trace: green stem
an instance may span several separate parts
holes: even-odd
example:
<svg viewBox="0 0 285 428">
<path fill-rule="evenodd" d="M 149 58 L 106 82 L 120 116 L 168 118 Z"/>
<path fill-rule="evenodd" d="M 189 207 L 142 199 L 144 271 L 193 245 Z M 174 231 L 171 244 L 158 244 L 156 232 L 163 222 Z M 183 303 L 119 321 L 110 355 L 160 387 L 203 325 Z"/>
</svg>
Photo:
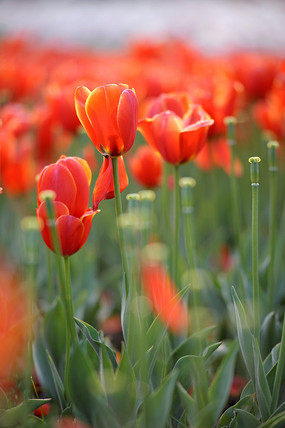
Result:
<svg viewBox="0 0 285 428">
<path fill-rule="evenodd" d="M 242 260 L 242 256 L 241 233 L 241 226 L 239 206 L 238 199 L 237 182 L 235 172 L 235 159 L 236 161 L 235 150 L 236 141 L 235 134 L 235 129 L 236 119 L 233 117 L 227 117 L 225 120 L 227 127 L 227 132 L 228 144 L 230 148 L 231 158 L 231 167 L 230 180 L 231 188 L 232 208 L 233 222 L 234 236 L 235 242 L 239 251 Z"/>
<path fill-rule="evenodd" d="M 117 222 L 123 213 L 122 209 L 122 205 L 120 191 L 119 175 L 118 166 L 118 157 L 112 158 L 113 174 L 114 189 L 116 210 Z M 126 250 L 124 232 L 123 228 L 118 224 L 119 243 L 123 268 L 125 274 L 126 288 L 127 294 L 130 286 L 129 279 L 129 275 L 128 260 Z"/>
<path fill-rule="evenodd" d="M 173 223 L 173 273 L 173 278 L 176 285 L 179 286 L 178 275 L 178 260 L 179 238 L 179 218 L 180 210 L 179 187 L 179 174 L 178 165 L 173 165 L 174 187 L 174 200 Z"/>
<path fill-rule="evenodd" d="M 253 304 L 254 326 L 254 334 L 259 344 L 260 313 L 259 290 L 258 260 L 258 207 L 259 185 L 259 170 L 258 163 L 260 162 L 260 158 L 256 157 L 253 157 L 248 160 L 251 164 L 251 171 L 252 193 L 252 268 L 253 290 Z"/>
<path fill-rule="evenodd" d="M 68 326 L 69 326 L 70 336 L 73 343 L 77 342 L 78 340 L 75 323 L 73 315 L 74 313 L 73 309 L 72 294 L 71 288 L 70 269 L 70 262 L 69 257 L 65 257 L 64 259 L 65 271 L 65 290 L 64 288 L 65 296 L 66 307 Z"/>
<path fill-rule="evenodd" d="M 54 290 L 52 272 L 52 261 L 51 254 L 52 254 L 48 248 L 47 249 L 46 253 L 47 261 L 47 277 L 48 285 L 49 299 L 50 303 L 52 303 L 54 299 Z"/>
<path fill-rule="evenodd" d="M 276 231 L 276 198 L 277 194 L 276 177 L 278 169 L 276 159 L 276 148 L 278 147 L 278 143 L 274 141 L 270 141 L 267 145 L 269 153 L 269 211 L 269 254 L 270 258 L 268 272 L 269 301 L 269 311 L 272 311 L 274 308 L 275 276 L 274 275 L 275 251 Z"/>
<path fill-rule="evenodd" d="M 199 290 L 197 290 L 197 286 L 199 282 L 197 280 L 196 272 L 194 236 L 193 219 L 193 197 L 192 192 L 197 182 L 192 178 L 188 177 L 184 177 L 179 180 L 181 191 L 182 208 L 184 231 L 185 243 L 187 251 L 188 262 L 190 270 L 190 279 L 192 286 L 192 302 L 193 316 L 194 332 L 198 332 L 200 330 L 199 311 Z M 199 353 L 201 349 L 200 343 L 197 352 Z"/>
</svg>

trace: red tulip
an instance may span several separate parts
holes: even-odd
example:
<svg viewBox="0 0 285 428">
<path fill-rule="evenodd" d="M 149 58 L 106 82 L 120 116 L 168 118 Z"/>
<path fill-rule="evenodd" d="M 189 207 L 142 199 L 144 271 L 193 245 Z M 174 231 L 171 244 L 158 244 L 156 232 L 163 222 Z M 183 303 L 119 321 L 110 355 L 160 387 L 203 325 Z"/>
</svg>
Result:
<svg viewBox="0 0 285 428">
<path fill-rule="evenodd" d="M 129 165 L 131 172 L 135 179 L 141 186 L 149 188 L 153 188 L 158 186 L 161 184 L 163 168 L 163 162 L 161 157 L 153 149 L 148 146 L 140 146 L 134 154 L 129 160 Z"/>
<path fill-rule="evenodd" d="M 160 153 L 164 160 L 172 164 L 177 165 L 185 163 L 191 160 L 200 152 L 206 141 L 208 129 L 214 122 L 201 106 L 193 103 L 182 119 L 171 111 L 166 111 L 158 114 L 151 118 L 147 118 L 139 121 L 138 129 L 143 135 L 150 146 Z"/>
<path fill-rule="evenodd" d="M 178 293 L 175 285 L 168 274 L 160 263 L 152 260 L 143 263 L 142 268 L 142 281 L 145 292 L 151 303 L 153 310 L 160 318 L 163 323 L 167 325 L 170 330 L 178 334 L 183 332 L 187 329 L 189 322 L 189 316 L 186 307 L 177 295 Z"/>
<path fill-rule="evenodd" d="M 91 180 L 91 171 L 86 161 L 77 157 L 68 157 L 62 156 L 56 163 L 46 166 L 41 172 L 38 183 L 38 204 L 37 215 L 41 228 L 41 233 L 45 243 L 50 249 L 54 251 L 54 246 L 52 240 L 51 229 L 49 225 L 46 203 L 45 201 L 41 202 L 40 197 L 41 192 L 47 190 L 51 190 L 55 192 L 55 199 L 52 203 L 53 205 L 57 229 L 62 255 L 67 256 L 74 254 L 83 246 L 87 239 L 91 228 L 93 217 L 98 211 L 88 209 L 89 195 L 89 187 Z"/>
<path fill-rule="evenodd" d="M 77 114 L 90 139 L 101 154 L 116 157 L 120 156 L 127 152 L 132 146 L 134 142 L 136 134 L 138 117 L 138 102 L 134 91 L 130 89 L 125 85 L 112 84 L 95 88 L 92 92 L 84 86 L 78 87 L 75 93 L 75 105 Z"/>
</svg>

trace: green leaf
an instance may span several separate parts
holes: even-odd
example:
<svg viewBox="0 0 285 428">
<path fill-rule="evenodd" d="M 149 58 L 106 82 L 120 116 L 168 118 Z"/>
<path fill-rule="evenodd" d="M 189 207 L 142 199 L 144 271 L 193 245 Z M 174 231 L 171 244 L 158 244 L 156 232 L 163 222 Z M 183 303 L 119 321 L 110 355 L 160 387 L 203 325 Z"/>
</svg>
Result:
<svg viewBox="0 0 285 428">
<path fill-rule="evenodd" d="M 285 424 L 285 411 L 283 411 L 283 412 L 271 418 L 258 427 L 260 428 L 284 428 Z"/>
<path fill-rule="evenodd" d="M 197 410 L 197 408 L 194 400 L 191 395 L 187 392 L 179 382 L 178 385 L 178 391 L 188 419 L 190 426 L 196 426 Z"/>
<path fill-rule="evenodd" d="M 156 389 L 153 393 L 147 396 L 143 404 L 142 414 L 141 415 L 138 422 L 138 428 L 148 428 L 152 427 L 159 428 L 165 428 L 165 425 L 170 412 L 173 396 L 175 386 L 178 373 L 171 372 L 164 380 L 160 387 Z"/>
<path fill-rule="evenodd" d="M 204 350 L 202 355 L 206 361 L 219 347 L 222 343 L 223 342 L 217 342 L 207 346 Z"/>
<path fill-rule="evenodd" d="M 84 336 L 88 341 L 100 359 L 101 348 L 104 347 L 105 350 L 111 362 L 114 369 L 116 368 L 118 364 L 117 361 L 115 352 L 109 347 L 104 343 L 103 336 L 102 332 L 98 332 L 94 327 L 83 321 L 76 318 L 75 319 L 75 320 L 80 329 Z"/>
<path fill-rule="evenodd" d="M 58 395 L 54 381 L 47 353 L 47 344 L 44 337 L 42 332 L 39 332 L 33 345 L 33 359 L 35 367 L 36 372 L 40 383 L 44 391 L 50 395 L 54 399 L 58 402 Z M 59 405 L 65 407 L 66 403 L 59 403 Z"/>
<path fill-rule="evenodd" d="M 64 307 L 60 298 L 59 297 L 54 301 L 50 310 L 45 314 L 44 325 L 44 335 L 48 350 L 54 362 L 57 369 L 62 376 L 65 365 L 63 356 L 65 355 L 66 341 L 66 327 L 65 312 Z"/>
<path fill-rule="evenodd" d="M 236 427 L 239 428 L 256 428 L 260 427 L 260 421 L 253 415 L 245 410 L 236 408 L 237 418 L 237 423 Z"/>
<path fill-rule="evenodd" d="M 237 351 L 237 344 L 235 341 L 230 347 L 228 352 L 221 363 L 209 389 L 209 398 L 211 403 L 213 403 L 214 410 L 213 421 L 217 422 L 216 421 L 223 409 L 227 401 L 229 394 L 233 378 L 234 373 L 234 369 Z"/>
<path fill-rule="evenodd" d="M 82 416 L 83 415 L 91 425 L 98 426 L 105 428 L 111 428 L 109 427 L 120 428 L 110 408 L 108 407 L 104 391 L 97 375 L 93 368 L 91 361 L 78 345 L 71 354 L 70 359 L 68 378 L 68 385 L 69 395 Z"/>
<path fill-rule="evenodd" d="M 123 348 L 120 362 L 115 374 L 112 374 L 108 381 L 108 385 L 106 388 L 108 402 L 121 426 L 125 426 L 134 416 L 134 412 L 136 405 L 136 379 L 128 357 L 128 355 L 124 348 Z"/>
<path fill-rule="evenodd" d="M 259 349 L 258 346 L 257 341 L 254 340 L 253 345 L 253 350 L 255 369 L 255 385 L 258 403 L 260 408 L 261 415 L 263 420 L 264 421 L 268 419 L 270 415 L 271 395 L 269 387 L 264 370 Z"/>
<path fill-rule="evenodd" d="M 246 365 L 249 374 L 253 382 L 255 377 L 254 357 L 252 352 L 254 339 L 252 334 L 248 326 L 247 322 L 247 318 L 242 304 L 234 288 L 233 287 L 232 292 L 234 303 L 235 312 L 237 328 L 239 342 L 244 361 Z"/>
<path fill-rule="evenodd" d="M 218 423 L 217 428 L 229 427 L 231 422 L 235 419 L 236 410 L 239 409 L 243 410 L 249 413 L 255 413 L 256 405 L 255 398 L 254 394 L 253 394 L 242 398 L 242 399 L 238 401 L 235 405 L 230 407 L 224 412 L 220 418 Z"/>
<path fill-rule="evenodd" d="M 29 414 L 33 413 L 36 409 L 45 404 L 49 402 L 52 399 L 31 399 L 24 402 L 17 406 L 0 412 L 0 428 L 15 428 L 19 424 L 23 422 L 27 416 Z"/>
<path fill-rule="evenodd" d="M 186 355 L 195 355 L 195 351 L 197 348 L 198 344 L 202 341 L 203 341 L 214 331 L 216 327 L 215 326 L 211 326 L 204 329 L 198 332 L 193 334 L 189 337 L 183 342 L 175 349 L 174 350 L 170 356 L 170 359 L 173 359 L 175 363 L 179 358 L 180 358 Z"/>
<path fill-rule="evenodd" d="M 56 368 L 56 367 L 52 358 L 48 351 L 49 350 L 46 350 L 49 366 L 52 374 L 52 378 L 54 383 L 55 388 L 57 397 L 61 411 L 62 412 L 66 406 L 65 400 L 64 387 L 64 386 Z"/>
</svg>

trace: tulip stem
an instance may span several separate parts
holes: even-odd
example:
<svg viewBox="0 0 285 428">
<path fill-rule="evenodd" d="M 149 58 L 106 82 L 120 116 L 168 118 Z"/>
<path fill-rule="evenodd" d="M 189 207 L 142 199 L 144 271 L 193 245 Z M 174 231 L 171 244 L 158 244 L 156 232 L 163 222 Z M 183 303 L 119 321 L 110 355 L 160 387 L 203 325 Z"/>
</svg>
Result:
<svg viewBox="0 0 285 428">
<path fill-rule="evenodd" d="M 119 238 L 119 242 L 123 269 L 125 273 L 126 289 L 128 295 L 129 289 L 129 274 L 128 261 L 126 251 L 124 232 L 123 228 L 119 225 L 119 220 L 123 212 L 122 209 L 122 205 L 120 191 L 119 175 L 118 164 L 118 157 L 112 158 L 113 174 L 114 189 L 115 197 L 116 212 L 118 229 Z"/>
<path fill-rule="evenodd" d="M 277 195 L 276 177 L 278 169 L 276 157 L 276 149 L 280 145 L 275 141 L 270 141 L 267 145 L 268 149 L 269 165 L 269 210 L 270 208 L 269 217 L 269 254 L 270 258 L 268 270 L 268 276 L 269 298 L 269 311 L 272 311 L 274 308 L 274 302 L 275 280 L 274 272 L 275 254 L 276 228 L 276 193 Z"/>
<path fill-rule="evenodd" d="M 178 277 L 178 257 L 179 235 L 179 216 L 180 212 L 179 183 L 179 173 L 178 166 L 174 165 L 173 169 L 174 181 L 174 201 L 173 224 L 174 225 L 173 232 L 173 278 L 176 285 L 179 286 Z"/>
<path fill-rule="evenodd" d="M 253 307 L 254 329 L 254 335 L 259 343 L 260 314 L 259 295 L 259 287 L 258 264 L 258 207 L 259 185 L 259 167 L 258 165 L 260 161 L 260 157 L 252 157 L 248 160 L 251 164 L 250 166 L 252 189 L 252 269 L 253 291 Z"/>
<path fill-rule="evenodd" d="M 74 313 L 73 309 L 72 294 L 71 288 L 70 269 L 70 262 L 69 257 L 64 257 L 65 273 L 65 288 L 64 288 L 66 307 L 67 317 L 69 328 L 71 338 L 73 343 L 74 343 L 78 340 L 75 323 L 73 316 Z"/>
</svg>

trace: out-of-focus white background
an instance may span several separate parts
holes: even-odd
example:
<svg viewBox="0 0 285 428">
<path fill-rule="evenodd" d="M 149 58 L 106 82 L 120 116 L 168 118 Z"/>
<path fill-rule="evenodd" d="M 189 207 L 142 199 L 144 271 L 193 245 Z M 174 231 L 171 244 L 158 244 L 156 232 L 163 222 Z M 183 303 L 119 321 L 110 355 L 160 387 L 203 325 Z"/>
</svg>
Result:
<svg viewBox="0 0 285 428">
<path fill-rule="evenodd" d="M 157 38 L 177 37 L 193 43 L 198 47 L 206 51 L 215 53 L 240 48 L 265 49 L 281 53 L 285 53 L 285 0 L 143 0 L 20 0 L 0 0 L 0 34 L 26 33 L 37 38 L 67 42 L 73 44 L 91 44 L 96 47 L 110 48 L 128 44 L 132 39 L 153 37 Z"/>
</svg>

